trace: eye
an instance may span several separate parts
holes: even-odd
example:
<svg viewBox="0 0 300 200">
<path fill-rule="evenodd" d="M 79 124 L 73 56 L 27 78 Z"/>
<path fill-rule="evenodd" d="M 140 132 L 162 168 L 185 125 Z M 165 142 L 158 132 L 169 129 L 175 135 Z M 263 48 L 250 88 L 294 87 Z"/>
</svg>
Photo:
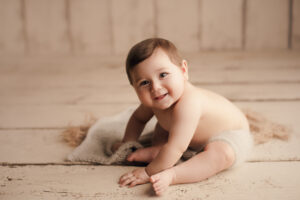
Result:
<svg viewBox="0 0 300 200">
<path fill-rule="evenodd" d="M 163 78 L 167 76 L 169 74 L 166 72 L 162 72 L 164 73 L 160 73 L 159 77 L 160 75 L 160 78 Z"/>
<path fill-rule="evenodd" d="M 139 86 L 145 86 L 149 84 L 150 82 L 146 80 L 142 81 L 139 83 Z"/>
</svg>

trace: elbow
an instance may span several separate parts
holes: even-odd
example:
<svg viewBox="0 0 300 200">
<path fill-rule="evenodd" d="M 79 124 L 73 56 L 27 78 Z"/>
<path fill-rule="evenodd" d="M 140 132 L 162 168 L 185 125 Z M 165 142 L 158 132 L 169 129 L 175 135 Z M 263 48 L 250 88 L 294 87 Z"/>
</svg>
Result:
<svg viewBox="0 0 300 200">
<path fill-rule="evenodd" d="M 132 120 L 136 123 L 142 126 L 144 126 L 147 122 L 147 120 L 144 120 L 139 117 L 134 113 L 133 114 L 131 117 L 131 121 Z"/>
</svg>

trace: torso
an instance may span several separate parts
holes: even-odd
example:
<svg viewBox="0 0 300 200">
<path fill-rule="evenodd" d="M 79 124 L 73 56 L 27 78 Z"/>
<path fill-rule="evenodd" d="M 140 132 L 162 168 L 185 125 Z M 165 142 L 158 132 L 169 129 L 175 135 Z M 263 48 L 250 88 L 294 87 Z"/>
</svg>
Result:
<svg viewBox="0 0 300 200">
<path fill-rule="evenodd" d="M 197 127 L 193 137 L 190 143 L 189 147 L 196 149 L 204 144 L 212 137 L 225 131 L 242 129 L 249 130 L 249 125 L 247 120 L 243 113 L 233 104 L 225 98 L 219 95 L 209 91 L 191 86 L 190 92 L 193 92 L 193 96 L 199 99 L 199 103 L 202 109 L 201 116 Z M 171 109 L 160 111 L 153 111 L 161 127 L 167 131 L 169 131 L 172 123 L 172 107 Z"/>
</svg>

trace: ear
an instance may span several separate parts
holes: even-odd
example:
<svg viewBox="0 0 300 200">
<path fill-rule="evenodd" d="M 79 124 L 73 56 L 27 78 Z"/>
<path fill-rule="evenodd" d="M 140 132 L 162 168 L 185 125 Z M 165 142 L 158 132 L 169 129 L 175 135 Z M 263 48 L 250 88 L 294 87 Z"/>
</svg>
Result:
<svg viewBox="0 0 300 200">
<path fill-rule="evenodd" d="M 182 60 L 181 65 L 181 69 L 186 80 L 190 79 L 189 78 L 188 73 L 188 64 L 186 60 Z"/>
</svg>

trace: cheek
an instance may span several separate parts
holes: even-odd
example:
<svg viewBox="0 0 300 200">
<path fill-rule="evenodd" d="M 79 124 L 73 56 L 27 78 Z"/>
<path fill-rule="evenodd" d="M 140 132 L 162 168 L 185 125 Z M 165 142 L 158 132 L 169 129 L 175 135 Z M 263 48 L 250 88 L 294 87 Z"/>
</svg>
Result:
<svg viewBox="0 0 300 200">
<path fill-rule="evenodd" d="M 139 98 L 141 102 L 145 103 L 150 100 L 148 99 L 151 98 L 148 93 L 147 91 L 143 90 L 138 90 L 136 91 L 138 98 Z"/>
<path fill-rule="evenodd" d="M 184 85 L 183 83 L 184 81 L 180 79 L 173 79 L 168 83 L 169 89 L 168 87 L 169 92 L 176 96 L 180 95 L 182 93 Z"/>
</svg>

